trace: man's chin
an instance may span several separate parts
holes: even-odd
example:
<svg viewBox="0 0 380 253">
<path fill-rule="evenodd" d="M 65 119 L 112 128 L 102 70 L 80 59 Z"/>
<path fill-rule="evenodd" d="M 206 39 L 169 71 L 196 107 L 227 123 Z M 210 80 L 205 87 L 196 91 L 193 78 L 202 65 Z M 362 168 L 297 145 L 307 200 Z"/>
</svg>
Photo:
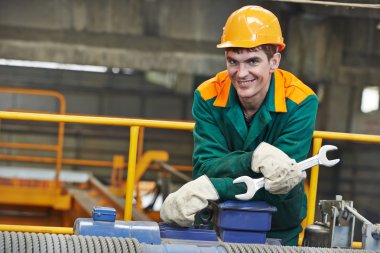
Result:
<svg viewBox="0 0 380 253">
<path fill-rule="evenodd" d="M 253 95 L 253 93 L 251 92 L 247 92 L 243 91 L 245 92 L 238 92 L 238 96 L 243 99 L 247 99 L 252 97 Z"/>
</svg>

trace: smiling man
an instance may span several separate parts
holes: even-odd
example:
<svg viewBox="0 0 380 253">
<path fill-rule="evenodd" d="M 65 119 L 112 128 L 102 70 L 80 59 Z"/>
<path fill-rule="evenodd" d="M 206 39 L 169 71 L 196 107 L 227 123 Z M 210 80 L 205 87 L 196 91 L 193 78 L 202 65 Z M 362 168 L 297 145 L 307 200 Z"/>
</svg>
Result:
<svg viewBox="0 0 380 253">
<path fill-rule="evenodd" d="M 273 13 L 259 6 L 245 6 L 231 14 L 226 23 L 220 43 L 216 47 L 225 49 L 225 53 L 227 70 L 220 72 L 213 78 L 200 85 L 195 91 L 193 109 L 193 115 L 196 122 L 194 132 L 193 175 L 194 179 L 166 198 L 161 209 L 161 217 L 163 221 L 184 226 L 191 226 L 194 222 L 194 214 L 206 207 L 209 201 L 235 200 L 235 195 L 246 192 L 246 184 L 232 184 L 235 178 L 246 175 L 254 178 L 265 177 L 265 188 L 258 191 L 252 200 L 264 200 L 279 209 L 272 217 L 272 225 L 267 237 L 280 238 L 285 245 L 297 245 L 298 235 L 302 231 L 301 223 L 306 215 L 306 199 L 303 184 L 306 174 L 297 168 L 297 162 L 305 159 L 309 151 L 315 124 L 318 100 L 313 91 L 292 74 L 278 68 L 281 60 L 281 52 L 285 47 L 278 19 Z"/>
</svg>

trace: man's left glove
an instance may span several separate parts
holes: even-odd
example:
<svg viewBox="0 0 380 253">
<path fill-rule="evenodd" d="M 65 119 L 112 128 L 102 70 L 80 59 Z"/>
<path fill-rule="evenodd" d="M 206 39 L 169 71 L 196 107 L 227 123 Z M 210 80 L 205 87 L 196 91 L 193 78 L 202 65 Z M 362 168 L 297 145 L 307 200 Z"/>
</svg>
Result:
<svg viewBox="0 0 380 253">
<path fill-rule="evenodd" d="M 262 142 L 256 149 L 253 153 L 252 162 L 251 167 L 254 172 L 258 173 L 262 173 L 265 179 L 265 189 L 273 194 L 286 194 L 295 187 L 299 183 L 306 178 L 306 173 L 297 168 L 297 164 L 295 160 L 290 158 L 289 156 L 279 149 L 267 143 Z"/>
<path fill-rule="evenodd" d="M 162 205 L 160 212 L 160 216 L 163 221 L 167 223 L 174 223 L 180 226 L 187 227 L 193 225 L 194 221 L 195 214 L 199 211 L 207 207 L 209 199 L 211 201 L 218 200 L 219 198 L 218 192 L 216 190 L 210 180 L 206 175 L 200 177 L 183 185 L 180 189 L 173 193 L 169 194 Z"/>
</svg>

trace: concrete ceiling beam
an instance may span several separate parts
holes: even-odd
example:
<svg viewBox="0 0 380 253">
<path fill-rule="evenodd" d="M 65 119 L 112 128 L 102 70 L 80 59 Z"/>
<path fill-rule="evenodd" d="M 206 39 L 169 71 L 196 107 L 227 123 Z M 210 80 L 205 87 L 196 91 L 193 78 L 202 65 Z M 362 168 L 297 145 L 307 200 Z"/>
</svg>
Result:
<svg viewBox="0 0 380 253">
<path fill-rule="evenodd" d="M 145 71 L 149 70 L 204 75 L 211 75 L 223 69 L 225 65 L 224 52 L 215 48 L 216 43 L 206 42 L 196 42 L 187 40 L 171 39 L 131 35 L 123 35 L 92 33 L 78 33 L 70 31 L 52 31 L 40 29 L 32 29 L 5 27 L 0 27 L 0 54 L 3 58 L 40 61 L 46 61 L 64 63 L 105 66 L 110 67 L 128 68 Z"/>
</svg>

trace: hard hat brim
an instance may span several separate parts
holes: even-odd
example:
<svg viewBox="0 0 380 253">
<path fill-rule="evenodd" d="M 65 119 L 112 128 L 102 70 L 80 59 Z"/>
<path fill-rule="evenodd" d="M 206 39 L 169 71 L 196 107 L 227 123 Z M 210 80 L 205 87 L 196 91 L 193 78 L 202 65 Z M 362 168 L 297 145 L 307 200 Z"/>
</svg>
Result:
<svg viewBox="0 0 380 253">
<path fill-rule="evenodd" d="M 286 45 L 283 43 L 276 43 L 276 44 L 272 42 L 273 43 L 255 43 L 251 41 L 236 41 L 230 42 L 232 41 L 226 41 L 226 42 L 218 44 L 217 45 L 216 47 L 219 48 L 252 48 L 257 47 L 261 45 L 268 44 L 270 44 L 278 46 L 278 51 L 282 51 L 285 47 Z"/>
</svg>

